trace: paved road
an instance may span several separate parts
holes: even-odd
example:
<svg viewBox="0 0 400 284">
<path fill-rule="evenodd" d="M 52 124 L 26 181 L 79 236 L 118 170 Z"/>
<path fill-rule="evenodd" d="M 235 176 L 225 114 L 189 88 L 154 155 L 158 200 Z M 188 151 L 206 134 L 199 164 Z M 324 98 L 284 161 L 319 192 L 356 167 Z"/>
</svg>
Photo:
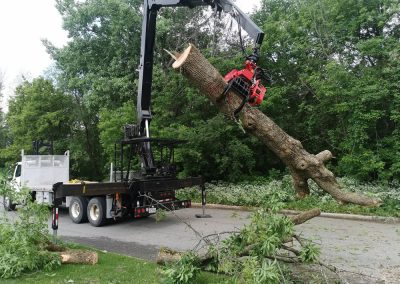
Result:
<svg viewBox="0 0 400 284">
<path fill-rule="evenodd" d="M 297 227 L 297 232 L 321 245 L 321 255 L 326 263 L 330 263 L 341 269 L 349 270 L 358 273 L 370 275 L 375 278 L 365 280 L 364 283 L 379 283 L 378 279 L 384 279 L 388 283 L 400 283 L 400 225 L 332 219 L 328 218 L 315 218 Z M 106 250 L 119 252 L 130 255 L 148 259 L 154 259 L 159 248 L 163 246 L 178 250 L 184 250 L 191 249 L 198 241 L 196 235 L 173 215 L 169 213 L 166 219 L 157 223 L 153 217 L 136 220 L 129 220 L 99 228 L 92 227 L 88 224 L 74 224 L 69 220 L 67 212 L 61 213 L 59 235 L 67 239 L 95 246 Z M 206 211 L 213 216 L 209 219 L 198 219 L 194 217 L 195 213 L 200 213 L 199 209 L 186 209 L 175 212 L 179 217 L 189 223 L 203 235 L 233 230 L 241 227 L 249 221 L 247 212 L 224 210 L 211 210 Z"/>
<path fill-rule="evenodd" d="M 321 245 L 321 257 L 326 263 L 330 263 L 339 268 L 369 275 L 374 278 L 358 278 L 364 281 L 358 280 L 356 273 L 349 283 L 400 283 L 400 225 L 334 219 L 328 218 L 315 218 L 297 227 L 297 232 Z M 58 234 L 64 239 L 94 246 L 104 250 L 117 252 L 150 260 L 154 260 L 159 248 L 163 246 L 178 250 L 184 250 L 191 249 L 198 241 L 196 234 L 169 212 L 165 220 L 157 223 L 154 217 L 136 220 L 129 220 L 97 228 L 93 227 L 88 224 L 75 224 L 70 221 L 67 211 L 60 211 L 60 225 Z M 249 212 L 210 209 L 206 212 L 213 216 L 209 219 L 198 219 L 194 217 L 195 213 L 200 213 L 200 209 L 186 209 L 175 212 L 179 217 L 187 222 L 203 235 L 227 231 L 231 231 L 241 227 L 249 221 Z"/>
<path fill-rule="evenodd" d="M 325 262 L 334 265 L 339 268 L 373 276 L 375 278 L 368 280 L 367 278 L 364 283 L 383 283 L 378 280 L 385 280 L 385 283 L 400 283 L 400 224 L 388 224 L 335 219 L 329 218 L 314 218 L 306 223 L 296 227 L 296 231 L 313 240 L 321 245 L 321 255 Z"/>
<path fill-rule="evenodd" d="M 93 227 L 89 224 L 74 224 L 69 218 L 67 211 L 61 211 L 60 215 L 58 235 L 65 239 L 76 241 L 98 247 L 106 250 L 113 251 L 151 260 L 155 260 L 156 255 L 160 247 L 168 247 L 177 250 L 187 250 L 192 248 L 197 244 L 199 239 L 191 229 L 171 213 L 167 213 L 166 218 L 159 222 L 156 221 L 154 216 L 142 219 L 125 220 L 125 221 L 114 223 L 101 227 Z M 212 215 L 212 218 L 202 219 L 195 218 L 194 214 L 201 213 L 199 209 L 185 209 L 174 212 L 180 219 L 186 222 L 203 235 L 206 235 L 220 232 L 237 230 L 247 222 L 249 213 L 243 212 L 237 213 L 233 211 L 225 210 L 211 210 L 206 212 Z"/>
</svg>

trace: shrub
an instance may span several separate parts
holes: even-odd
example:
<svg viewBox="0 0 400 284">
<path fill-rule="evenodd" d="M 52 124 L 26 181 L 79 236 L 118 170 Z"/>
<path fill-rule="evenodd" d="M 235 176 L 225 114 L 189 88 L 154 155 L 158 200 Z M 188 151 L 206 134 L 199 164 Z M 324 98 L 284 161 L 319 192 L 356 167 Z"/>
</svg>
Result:
<svg viewBox="0 0 400 284">
<path fill-rule="evenodd" d="M 50 242 L 50 237 L 48 233 L 48 223 L 49 211 L 46 206 L 35 203 L 31 201 L 29 190 L 24 189 L 19 192 L 15 192 L 11 187 L 4 175 L 0 175 L 0 195 L 5 196 L 14 200 L 18 200 L 25 205 L 18 209 L 18 213 L 14 212 L 9 213 L 8 215 L 4 214 L 0 221 L 0 278 L 10 278 L 17 277 L 26 272 L 40 270 L 48 270 L 60 264 L 59 256 L 44 249 Z"/>
</svg>

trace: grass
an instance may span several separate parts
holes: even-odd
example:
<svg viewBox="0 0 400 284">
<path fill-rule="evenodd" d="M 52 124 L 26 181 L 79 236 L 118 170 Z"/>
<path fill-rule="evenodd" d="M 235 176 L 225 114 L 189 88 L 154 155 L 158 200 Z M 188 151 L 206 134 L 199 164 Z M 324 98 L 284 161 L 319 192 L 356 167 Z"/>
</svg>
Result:
<svg viewBox="0 0 400 284">
<path fill-rule="evenodd" d="M 83 283 L 98 284 L 108 283 L 112 284 L 125 283 L 161 283 L 161 274 L 159 271 L 159 266 L 155 263 L 134 258 L 113 253 L 104 252 L 98 251 L 99 255 L 99 262 L 95 265 L 84 265 L 72 264 L 62 265 L 54 271 L 44 272 L 41 271 L 29 274 L 13 279 L 0 279 L 1 283 L 7 284 L 32 283 L 50 284 L 67 283 Z M 224 283 L 229 279 L 225 276 L 210 273 L 202 272 L 195 283 Z"/>
</svg>

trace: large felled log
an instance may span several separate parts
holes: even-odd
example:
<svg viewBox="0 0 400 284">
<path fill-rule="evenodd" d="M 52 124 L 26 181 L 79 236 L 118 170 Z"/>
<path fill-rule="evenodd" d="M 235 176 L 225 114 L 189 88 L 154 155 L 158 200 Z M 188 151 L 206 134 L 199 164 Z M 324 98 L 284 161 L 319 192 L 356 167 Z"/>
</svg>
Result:
<svg viewBox="0 0 400 284">
<path fill-rule="evenodd" d="M 240 113 L 240 119 L 245 130 L 258 138 L 286 164 L 290 171 L 293 179 L 297 195 L 301 198 L 309 194 L 309 190 L 307 180 L 311 178 L 325 191 L 332 195 L 336 200 L 345 203 L 351 203 L 370 206 L 379 206 L 380 200 L 357 194 L 342 191 L 333 173 L 325 167 L 324 163 L 328 161 L 332 156 L 331 152 L 327 150 L 315 155 L 308 153 L 303 147 L 301 142 L 290 136 L 285 132 L 267 116 L 257 109 L 246 105 Z M 221 75 L 198 50 L 195 46 L 191 45 L 182 53 L 177 55 L 177 59 L 173 64 L 173 68 L 181 70 L 191 83 L 195 86 L 208 98 L 216 105 L 219 110 L 227 116 L 231 118 L 235 109 L 237 109 L 241 102 L 241 98 L 232 92 L 223 97 L 222 94 L 227 84 Z"/>
<path fill-rule="evenodd" d="M 92 265 L 97 263 L 98 261 L 98 255 L 96 252 L 83 250 L 65 250 L 67 251 L 59 252 L 61 259 L 61 263 L 66 264 L 90 264 Z"/>
</svg>

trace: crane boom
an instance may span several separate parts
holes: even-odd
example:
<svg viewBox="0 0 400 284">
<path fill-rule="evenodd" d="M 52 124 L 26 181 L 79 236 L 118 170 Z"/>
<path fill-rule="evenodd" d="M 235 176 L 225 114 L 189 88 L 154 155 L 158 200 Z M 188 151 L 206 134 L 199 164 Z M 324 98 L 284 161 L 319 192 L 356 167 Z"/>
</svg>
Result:
<svg viewBox="0 0 400 284">
<path fill-rule="evenodd" d="M 231 13 L 238 23 L 249 35 L 255 42 L 252 56 L 252 60 L 256 62 L 259 56 L 258 52 L 264 37 L 264 33 L 255 23 L 230 0 L 144 0 L 142 29 L 141 40 L 141 49 L 139 71 L 139 79 L 137 99 L 137 126 L 130 125 L 124 130 L 132 135 L 124 135 L 130 137 L 145 137 L 150 138 L 151 106 L 152 77 L 153 69 L 154 48 L 156 31 L 156 22 L 158 10 L 163 7 L 176 7 L 183 6 L 191 8 L 199 6 L 211 6 L 218 12 L 225 11 L 223 12 Z M 150 146 L 150 142 L 143 142 L 142 147 L 142 155 L 141 160 L 142 168 L 146 174 L 150 174 L 156 170 Z"/>
</svg>

